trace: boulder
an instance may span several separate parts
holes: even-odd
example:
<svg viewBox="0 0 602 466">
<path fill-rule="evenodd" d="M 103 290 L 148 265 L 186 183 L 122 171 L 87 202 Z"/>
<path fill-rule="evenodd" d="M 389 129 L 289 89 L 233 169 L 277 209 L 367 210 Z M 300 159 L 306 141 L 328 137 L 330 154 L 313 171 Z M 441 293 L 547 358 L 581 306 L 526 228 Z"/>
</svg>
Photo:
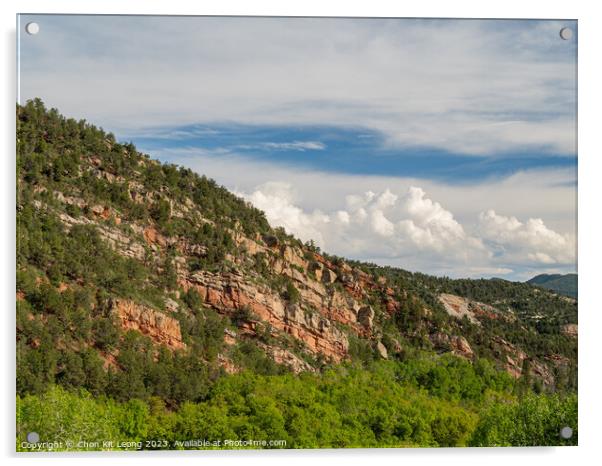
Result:
<svg viewBox="0 0 602 466">
<path fill-rule="evenodd" d="M 383 359 L 387 359 L 388 358 L 388 354 L 387 349 L 381 341 L 380 341 L 376 343 L 376 348 L 379 354 Z"/>
<path fill-rule="evenodd" d="M 373 328 L 373 321 L 375 314 L 374 309 L 370 306 L 365 306 L 359 309 L 357 318 L 359 323 L 365 328 L 369 330 Z"/>
</svg>

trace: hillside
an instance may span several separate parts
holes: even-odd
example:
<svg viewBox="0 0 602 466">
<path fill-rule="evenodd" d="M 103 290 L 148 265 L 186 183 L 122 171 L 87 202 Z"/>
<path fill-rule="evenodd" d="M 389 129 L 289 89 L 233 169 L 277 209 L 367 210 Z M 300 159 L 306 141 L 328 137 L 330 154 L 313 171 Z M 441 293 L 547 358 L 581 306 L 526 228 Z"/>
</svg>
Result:
<svg viewBox="0 0 602 466">
<path fill-rule="evenodd" d="M 530 279 L 526 283 L 548 289 L 556 292 L 560 294 L 574 298 L 577 298 L 578 282 L 577 274 L 540 274 Z"/>
<path fill-rule="evenodd" d="M 576 430 L 577 302 L 526 284 L 492 280 L 451 280 L 331 256 L 269 225 L 264 214 L 213 181 L 184 168 L 161 163 L 86 122 L 66 118 L 35 100 L 17 108 L 17 374 L 19 438 L 39 423 L 47 406 L 80 407 L 82 426 L 90 413 L 123 411 L 126 418 L 139 414 L 145 422 L 129 430 L 118 422 L 101 427 L 130 439 L 167 438 L 177 441 L 174 431 L 189 438 L 285 438 L 289 447 L 464 445 L 567 443 L 549 432 L 570 421 Z M 535 416 L 558 411 L 541 432 L 526 435 L 524 429 L 500 434 L 492 429 L 492 420 L 521 412 Z M 45 427 L 68 436 L 68 429 L 54 425 Z"/>
</svg>

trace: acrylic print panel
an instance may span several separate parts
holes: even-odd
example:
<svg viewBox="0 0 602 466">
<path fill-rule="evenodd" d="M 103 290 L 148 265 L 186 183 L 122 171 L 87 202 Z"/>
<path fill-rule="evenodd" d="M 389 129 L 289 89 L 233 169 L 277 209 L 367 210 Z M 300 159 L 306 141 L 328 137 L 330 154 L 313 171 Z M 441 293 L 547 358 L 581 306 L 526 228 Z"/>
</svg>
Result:
<svg viewBox="0 0 602 466">
<path fill-rule="evenodd" d="M 25 15 L 18 16 L 17 191 L 17 451 L 284 448 L 343 448 L 577 445 L 576 104 L 577 22 L 570 20 L 503 20 Z"/>
</svg>

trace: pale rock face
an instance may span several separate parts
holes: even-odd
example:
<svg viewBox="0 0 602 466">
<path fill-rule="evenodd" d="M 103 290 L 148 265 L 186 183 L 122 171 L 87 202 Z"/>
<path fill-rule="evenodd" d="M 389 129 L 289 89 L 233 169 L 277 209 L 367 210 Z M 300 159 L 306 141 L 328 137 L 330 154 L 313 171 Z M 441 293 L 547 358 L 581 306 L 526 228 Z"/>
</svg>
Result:
<svg viewBox="0 0 602 466">
<path fill-rule="evenodd" d="M 467 317 L 471 322 L 475 324 L 480 325 L 480 323 L 477 319 L 473 312 L 469 308 L 469 300 L 461 297 L 449 294 L 444 293 L 439 296 L 439 299 L 443 305 L 448 314 L 458 319 L 462 319 L 463 317 Z"/>
<path fill-rule="evenodd" d="M 285 245 L 283 251 L 283 256 L 284 260 L 288 263 L 307 270 L 307 261 L 303 257 L 302 253 L 298 249 L 290 247 L 291 246 Z"/>
<path fill-rule="evenodd" d="M 68 230 L 74 225 L 86 225 L 91 224 L 95 225 L 100 236 L 115 250 L 124 256 L 139 260 L 143 260 L 145 256 L 145 248 L 139 243 L 125 234 L 117 228 L 112 228 L 106 225 L 102 225 L 98 223 L 83 217 L 74 218 L 69 215 L 64 213 L 60 213 L 59 218 Z"/>
<path fill-rule="evenodd" d="M 235 344 L 236 344 L 237 338 L 237 333 L 231 330 L 226 328 L 224 331 L 224 341 L 226 345 L 231 346 Z"/>
<path fill-rule="evenodd" d="M 242 246 L 246 251 L 249 255 L 253 256 L 259 253 L 265 253 L 269 249 L 264 246 L 260 244 L 256 241 L 252 239 L 248 238 L 239 231 L 232 231 L 231 233 L 234 241 L 238 246 Z"/>
<path fill-rule="evenodd" d="M 73 205 L 82 208 L 86 207 L 87 203 L 81 198 L 76 197 L 72 196 L 65 196 L 62 192 L 58 191 L 54 191 L 54 196 L 58 201 L 69 205 Z"/>
<path fill-rule="evenodd" d="M 324 268 L 325 269 L 322 269 L 321 281 L 322 283 L 329 284 L 334 283 L 337 279 L 337 275 L 332 271 L 328 269 Z"/>
<path fill-rule="evenodd" d="M 561 330 L 564 335 L 577 338 L 578 334 L 578 325 L 576 324 L 567 324 L 563 325 Z"/>
<path fill-rule="evenodd" d="M 145 249 L 141 244 L 133 240 L 116 229 L 114 229 L 99 227 L 98 230 L 102 238 L 106 240 L 112 248 L 120 252 L 122 255 L 139 260 L 143 260 L 145 256 Z"/>
<path fill-rule="evenodd" d="M 464 317 L 468 318 L 471 322 L 477 325 L 481 325 L 480 319 L 488 319 L 492 320 L 501 319 L 511 322 L 516 320 L 516 317 L 511 309 L 501 310 L 497 309 L 490 305 L 462 297 L 445 293 L 439 294 L 439 300 L 443 305 L 449 315 L 460 320 Z"/>
<path fill-rule="evenodd" d="M 316 372 L 316 369 L 311 366 L 310 364 L 288 350 L 279 347 L 263 345 L 259 345 L 263 347 L 267 354 L 269 354 L 276 363 L 285 365 L 291 369 L 296 374 L 303 372 Z"/>
<path fill-rule="evenodd" d="M 107 218 L 108 218 L 110 214 L 110 210 L 106 207 L 101 205 L 95 205 L 90 208 L 90 209 L 93 214 L 100 217 Z"/>
<path fill-rule="evenodd" d="M 431 334 L 430 338 L 435 347 L 446 351 L 450 351 L 456 355 L 470 360 L 474 357 L 474 353 L 468 341 L 463 336 L 451 335 L 452 336 L 439 332 Z"/>
<path fill-rule="evenodd" d="M 166 299 L 165 297 L 165 307 L 168 311 L 173 312 L 177 312 L 179 309 L 179 304 L 171 298 L 167 297 Z"/>
</svg>

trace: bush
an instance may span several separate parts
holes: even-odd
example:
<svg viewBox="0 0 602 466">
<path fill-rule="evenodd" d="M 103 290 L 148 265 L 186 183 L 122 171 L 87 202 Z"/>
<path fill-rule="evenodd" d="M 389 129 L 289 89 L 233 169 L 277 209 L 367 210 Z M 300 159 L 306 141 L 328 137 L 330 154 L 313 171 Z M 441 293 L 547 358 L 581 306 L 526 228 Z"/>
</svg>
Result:
<svg viewBox="0 0 602 466">
<path fill-rule="evenodd" d="M 286 284 L 286 288 L 284 296 L 289 302 L 289 303 L 294 304 L 298 303 L 300 299 L 300 294 L 299 292 L 292 282 L 292 281 L 288 280 Z"/>
<path fill-rule="evenodd" d="M 578 445 L 578 427 L 577 418 L 578 414 L 577 398 L 575 394 L 564 397 L 557 395 L 535 395 L 531 394 L 514 403 L 497 403 L 492 406 L 483 414 L 470 442 L 471 446 L 535 446 Z M 572 427 L 574 435 L 569 439 L 561 439 L 560 432 L 564 426 Z"/>
</svg>

